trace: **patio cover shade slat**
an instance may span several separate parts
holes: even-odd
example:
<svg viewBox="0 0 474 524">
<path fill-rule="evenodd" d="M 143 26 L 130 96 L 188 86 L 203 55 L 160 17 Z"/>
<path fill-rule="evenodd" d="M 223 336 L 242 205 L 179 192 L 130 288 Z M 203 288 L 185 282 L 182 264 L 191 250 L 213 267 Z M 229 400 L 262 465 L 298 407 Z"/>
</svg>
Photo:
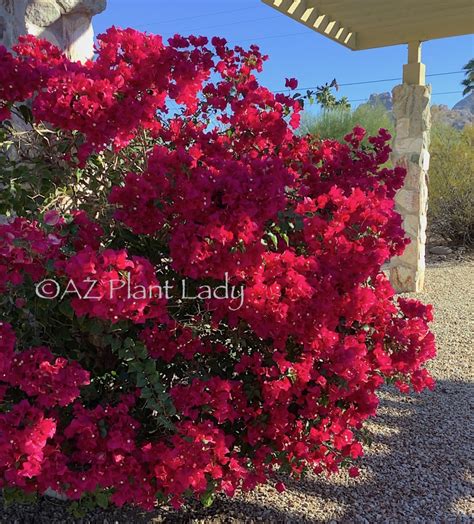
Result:
<svg viewBox="0 0 474 524">
<path fill-rule="evenodd" d="M 367 49 L 467 34 L 474 32 L 474 0 L 261 0 L 279 11 L 318 32 L 353 50 Z"/>
</svg>

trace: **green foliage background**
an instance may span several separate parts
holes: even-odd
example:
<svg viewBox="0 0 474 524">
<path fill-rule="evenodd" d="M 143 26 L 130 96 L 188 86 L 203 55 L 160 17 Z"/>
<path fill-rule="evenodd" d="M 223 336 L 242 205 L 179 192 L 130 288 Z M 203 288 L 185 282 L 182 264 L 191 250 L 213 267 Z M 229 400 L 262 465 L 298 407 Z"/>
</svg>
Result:
<svg viewBox="0 0 474 524">
<path fill-rule="evenodd" d="M 339 108 L 324 110 L 318 114 L 311 114 L 305 113 L 302 120 L 301 133 L 306 134 L 311 134 L 322 139 L 335 139 L 343 142 L 344 136 L 352 130 L 357 124 L 365 128 L 369 136 L 377 134 L 380 128 L 386 128 L 392 135 L 394 132 L 394 124 L 393 119 L 383 105 L 372 106 L 365 104 L 353 109 L 343 109 Z"/>
<path fill-rule="evenodd" d="M 436 124 L 432 130 L 431 159 L 429 175 L 429 208 L 428 215 L 430 231 L 455 244 L 474 245 L 474 125 L 467 126 L 461 132 L 444 124 Z"/>
<path fill-rule="evenodd" d="M 441 238 L 452 244 L 470 246 L 474 245 L 474 125 L 467 126 L 461 131 L 439 121 L 433 124 L 430 150 L 429 191 L 428 233 L 432 240 Z M 303 134 L 308 133 L 322 139 L 330 138 L 342 141 L 344 136 L 358 124 L 367 130 L 368 136 L 376 134 L 380 128 L 385 128 L 394 136 L 394 119 L 383 105 L 371 106 L 365 103 L 352 111 L 338 108 L 324 110 L 318 114 L 304 114 L 301 130 Z"/>
</svg>

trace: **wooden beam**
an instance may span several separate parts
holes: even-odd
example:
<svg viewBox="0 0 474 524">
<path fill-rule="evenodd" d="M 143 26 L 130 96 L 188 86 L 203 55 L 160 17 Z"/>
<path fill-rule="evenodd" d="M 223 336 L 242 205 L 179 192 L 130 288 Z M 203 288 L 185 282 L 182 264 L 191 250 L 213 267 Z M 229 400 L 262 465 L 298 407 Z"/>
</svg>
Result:
<svg viewBox="0 0 474 524">
<path fill-rule="evenodd" d="M 309 7 L 309 0 L 261 0 L 266 4 L 294 19 L 302 24 L 351 49 L 354 49 L 355 35 L 348 27 L 346 27 L 337 20 L 321 13 L 313 7 Z"/>
<path fill-rule="evenodd" d="M 327 26 L 324 31 L 325 35 L 330 37 L 334 39 L 336 39 L 336 35 L 340 28 L 341 28 L 341 24 L 339 22 L 335 21 L 331 21 Z"/>
<path fill-rule="evenodd" d="M 392 6 L 398 7 L 399 12 L 416 4 L 418 6 L 428 6 L 433 7 L 434 1 L 438 5 L 447 5 L 455 7 L 460 3 L 465 3 L 467 0 L 415 0 L 398 0 L 394 2 L 391 0 L 307 0 L 308 4 L 308 7 L 314 7 L 323 11 L 333 9 L 337 9 L 344 12 L 365 10 L 366 9 L 371 11 L 375 10 L 384 11 Z"/>
<path fill-rule="evenodd" d="M 327 15 L 330 20 L 338 21 L 341 27 L 350 27 L 359 34 L 368 31 L 377 31 L 382 27 L 393 27 L 398 29 L 402 26 L 415 22 L 423 26 L 427 25 L 432 21 L 439 21 L 449 17 L 459 15 L 460 18 L 471 20 L 471 30 L 463 31 L 462 35 L 473 31 L 474 5 L 471 0 L 453 0 L 449 1 L 423 0 L 397 0 L 397 2 L 387 2 L 387 0 L 337 0 L 306 0 L 306 8 L 316 7 L 321 15 Z M 381 28 L 380 33 L 386 30 Z"/>
<path fill-rule="evenodd" d="M 395 16 L 385 15 L 375 15 L 367 17 L 357 17 L 351 18 L 351 23 L 358 31 L 363 32 L 374 30 L 378 28 L 393 28 L 402 29 L 407 26 L 412 26 L 429 27 L 447 19 L 457 19 L 462 20 L 466 18 L 471 20 L 471 33 L 474 29 L 474 2 L 471 6 L 461 7 L 454 12 L 449 7 L 436 12 L 425 12 L 421 11 L 417 13 L 408 11 L 402 15 Z"/>
<path fill-rule="evenodd" d="M 474 7 L 470 5 L 469 0 L 413 0 L 398 0 L 394 3 L 383 0 L 324 0 L 261 0 L 266 4 L 289 16 L 310 28 L 353 50 L 390 46 L 415 41 L 421 41 L 473 33 L 473 24 Z"/>
<path fill-rule="evenodd" d="M 308 11 L 307 2 L 306 0 L 297 0 L 297 1 L 293 3 L 293 4 L 288 10 L 288 14 L 289 14 L 296 19 L 301 19 L 305 14 Z"/>
<path fill-rule="evenodd" d="M 349 33 L 344 39 L 344 44 L 352 50 L 356 50 L 357 48 L 357 34 L 353 32 L 349 32 Z"/>
<path fill-rule="evenodd" d="M 264 3 L 284 14 L 288 14 L 287 12 L 294 2 L 294 0 L 260 0 Z"/>
<path fill-rule="evenodd" d="M 409 64 L 416 63 L 416 64 L 421 63 L 421 50 L 422 46 L 420 41 L 416 41 L 414 42 L 410 42 L 408 45 L 408 62 Z"/>
<path fill-rule="evenodd" d="M 308 27 L 312 29 L 314 29 L 314 24 L 319 15 L 317 10 L 313 8 L 312 8 L 308 10 L 304 13 L 304 14 L 298 21 L 302 23 Z"/>
<path fill-rule="evenodd" d="M 317 17 L 317 18 L 312 27 L 321 33 L 323 33 L 330 22 L 331 20 L 327 15 L 323 14 L 322 14 Z"/>
<path fill-rule="evenodd" d="M 425 41 L 433 39 L 470 34 L 472 33 L 472 20 L 468 17 L 459 18 L 458 16 L 447 16 L 438 21 L 433 20 L 431 24 L 424 26 L 422 22 L 409 24 L 401 24 L 400 27 L 380 27 L 376 30 L 369 32 L 358 32 L 357 49 L 367 49 L 408 43 L 414 41 Z"/>
<path fill-rule="evenodd" d="M 345 35 L 346 37 L 349 32 L 346 28 L 340 27 L 335 36 L 335 38 L 339 41 L 344 41 Z"/>
<path fill-rule="evenodd" d="M 276 8 L 283 10 L 281 11 L 286 11 L 290 8 L 294 1 L 295 0 L 271 0 L 268 2 L 265 0 L 265 3 L 269 3 L 273 4 Z"/>
<path fill-rule="evenodd" d="M 421 63 L 421 41 L 413 41 L 408 44 L 408 63 L 403 66 L 403 83 L 410 85 L 418 85 L 422 86 L 426 85 L 426 69 L 425 65 Z"/>
</svg>

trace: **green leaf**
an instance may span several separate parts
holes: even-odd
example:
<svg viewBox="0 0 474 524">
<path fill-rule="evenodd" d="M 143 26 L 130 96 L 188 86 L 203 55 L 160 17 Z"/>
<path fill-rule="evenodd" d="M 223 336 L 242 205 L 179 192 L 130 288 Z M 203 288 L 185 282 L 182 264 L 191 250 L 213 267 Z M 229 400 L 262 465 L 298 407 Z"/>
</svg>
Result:
<svg viewBox="0 0 474 524">
<path fill-rule="evenodd" d="M 136 385 L 137 387 L 142 388 L 148 383 L 146 376 L 139 374 L 138 376 L 137 374 Z"/>
<path fill-rule="evenodd" d="M 127 337 L 124 342 L 123 345 L 124 348 L 131 348 L 135 346 L 135 342 L 132 338 L 128 337 Z"/>
<path fill-rule="evenodd" d="M 107 436 L 108 432 L 107 426 L 105 420 L 101 419 L 98 424 L 100 433 L 102 438 L 104 438 Z"/>
<path fill-rule="evenodd" d="M 267 235 L 271 240 L 275 248 L 279 247 L 278 246 L 278 239 L 276 235 L 272 232 L 268 232 Z"/>
<path fill-rule="evenodd" d="M 155 361 L 150 359 L 146 361 L 144 366 L 144 370 L 147 374 L 151 374 L 156 372 L 156 365 Z"/>
<path fill-rule="evenodd" d="M 135 353 L 136 357 L 143 360 L 144 359 L 148 357 L 148 353 L 146 348 L 143 344 L 139 343 L 135 348 Z"/>
<path fill-rule="evenodd" d="M 144 387 L 141 392 L 141 397 L 147 399 L 149 399 L 153 397 L 153 392 L 150 388 L 146 387 Z"/>
<path fill-rule="evenodd" d="M 134 373 L 140 373 L 142 370 L 142 366 L 140 362 L 136 361 L 133 361 L 128 364 L 128 368 L 129 372 Z"/>
<path fill-rule="evenodd" d="M 31 110 L 28 106 L 24 105 L 20 105 L 18 108 L 24 121 L 27 123 L 29 123 L 33 122 L 33 115 Z"/>
<path fill-rule="evenodd" d="M 96 494 L 96 501 L 98 506 L 104 509 L 106 509 L 108 507 L 109 503 L 109 498 L 107 494 L 103 492 L 100 492 Z"/>
<path fill-rule="evenodd" d="M 55 264 L 54 260 L 50 259 L 46 262 L 45 266 L 48 272 L 53 272 L 55 268 Z"/>
<path fill-rule="evenodd" d="M 130 350 L 125 348 L 122 346 L 120 346 L 118 350 L 118 354 L 120 358 L 124 359 L 129 355 L 130 351 Z"/>
<path fill-rule="evenodd" d="M 167 497 L 162 491 L 158 491 L 156 494 L 156 498 L 158 503 L 164 503 L 167 501 Z"/>
<path fill-rule="evenodd" d="M 95 319 L 93 319 L 87 323 L 87 330 L 90 334 L 94 335 L 98 335 L 102 333 L 103 331 L 103 326 L 101 322 Z"/>
<path fill-rule="evenodd" d="M 118 351 L 122 346 L 122 342 L 120 339 L 114 338 L 111 341 L 111 347 L 113 351 Z"/>
<path fill-rule="evenodd" d="M 201 502 L 203 506 L 207 508 L 211 507 L 215 499 L 215 493 L 211 491 L 206 491 L 201 497 Z"/>
<path fill-rule="evenodd" d="M 59 311 L 65 316 L 71 320 L 74 316 L 74 311 L 71 305 L 68 301 L 61 301 L 59 307 Z"/>
</svg>

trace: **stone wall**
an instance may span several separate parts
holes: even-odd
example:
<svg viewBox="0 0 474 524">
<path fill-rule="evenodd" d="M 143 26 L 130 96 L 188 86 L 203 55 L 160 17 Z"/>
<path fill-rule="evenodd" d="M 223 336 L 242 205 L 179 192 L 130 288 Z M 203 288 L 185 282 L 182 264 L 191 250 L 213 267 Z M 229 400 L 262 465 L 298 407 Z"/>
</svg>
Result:
<svg viewBox="0 0 474 524">
<path fill-rule="evenodd" d="M 390 270 L 390 279 L 392 284 L 397 292 L 418 292 L 422 290 L 424 282 L 428 192 L 427 180 L 430 156 L 429 151 L 431 120 L 430 111 L 431 87 L 427 86 L 403 84 L 395 87 L 393 91 L 393 111 L 396 122 L 396 137 L 394 141 L 392 158 L 395 163 L 404 166 L 407 170 L 407 175 L 404 186 L 396 195 L 396 205 L 398 212 L 404 217 L 404 227 L 407 235 L 411 240 L 403 255 L 392 259 Z"/>
<path fill-rule="evenodd" d="M 20 35 L 29 33 L 46 39 L 64 50 L 72 60 L 85 60 L 93 56 L 93 40 L 92 17 L 106 9 L 106 0 L 0 0 L 0 43 L 10 48 L 16 41 Z"/>
</svg>

